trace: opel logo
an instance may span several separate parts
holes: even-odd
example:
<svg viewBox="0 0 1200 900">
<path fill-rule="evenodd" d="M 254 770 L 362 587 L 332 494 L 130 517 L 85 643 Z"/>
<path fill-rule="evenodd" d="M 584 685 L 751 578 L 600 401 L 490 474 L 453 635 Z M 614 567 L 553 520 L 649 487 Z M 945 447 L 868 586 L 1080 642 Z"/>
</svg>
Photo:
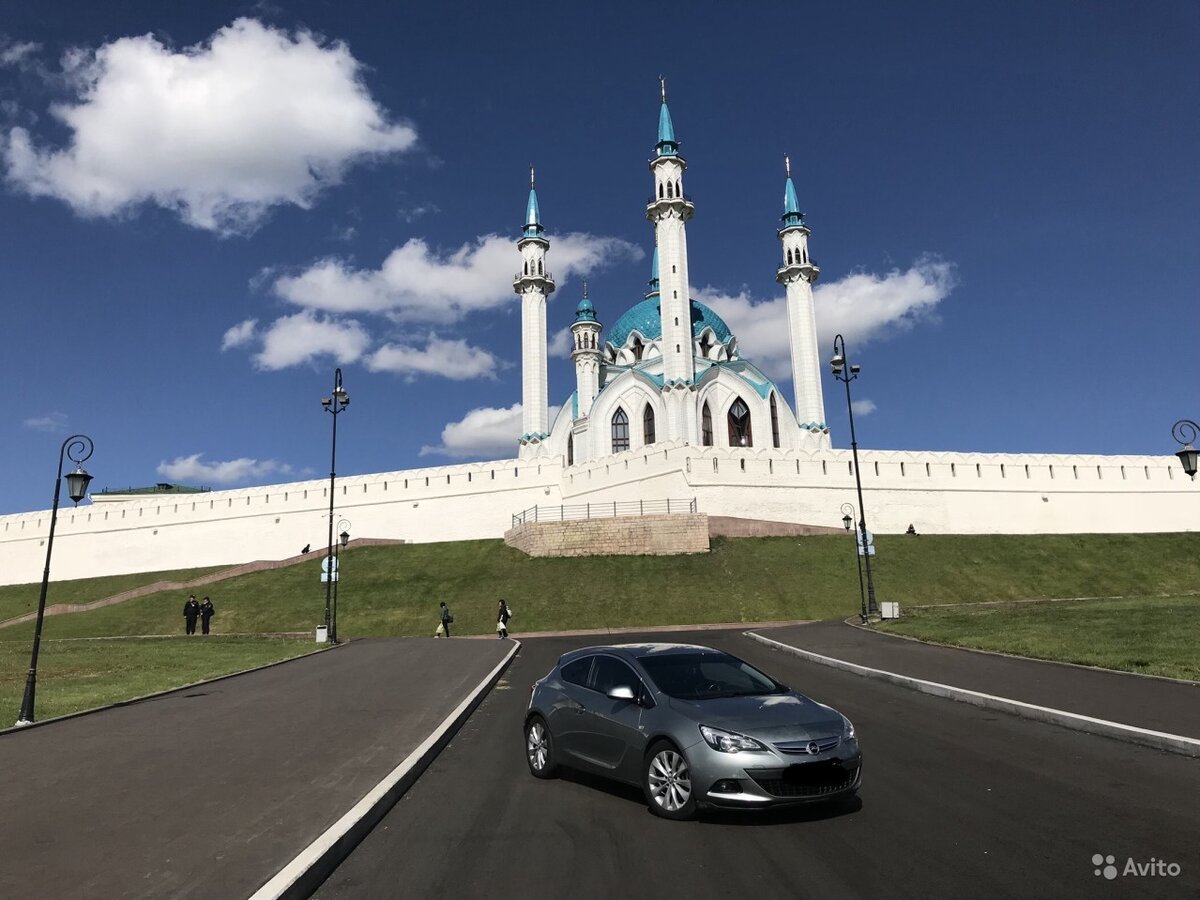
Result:
<svg viewBox="0 0 1200 900">
<path fill-rule="evenodd" d="M 809 755 L 817 755 L 820 751 L 817 742 L 809 742 L 806 748 Z"/>
</svg>

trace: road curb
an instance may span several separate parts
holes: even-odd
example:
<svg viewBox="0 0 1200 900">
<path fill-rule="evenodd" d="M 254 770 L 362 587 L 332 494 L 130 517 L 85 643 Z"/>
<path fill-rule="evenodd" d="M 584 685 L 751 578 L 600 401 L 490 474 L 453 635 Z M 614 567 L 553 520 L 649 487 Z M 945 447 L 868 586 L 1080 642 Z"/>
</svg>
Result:
<svg viewBox="0 0 1200 900">
<path fill-rule="evenodd" d="M 391 809 L 455 735 L 499 679 L 520 649 L 520 642 L 514 640 L 512 649 L 441 724 L 414 750 L 345 814 L 252 895 L 250 900 L 299 900 L 310 897 L 324 881 Z"/>
<path fill-rule="evenodd" d="M 746 636 L 768 646 L 791 653 L 806 660 L 866 677 L 891 683 L 920 692 L 1068 728 L 1200 759 L 1200 739 L 1150 730 L 956 687 L 868 667 L 801 649 L 747 630 Z"/>
</svg>

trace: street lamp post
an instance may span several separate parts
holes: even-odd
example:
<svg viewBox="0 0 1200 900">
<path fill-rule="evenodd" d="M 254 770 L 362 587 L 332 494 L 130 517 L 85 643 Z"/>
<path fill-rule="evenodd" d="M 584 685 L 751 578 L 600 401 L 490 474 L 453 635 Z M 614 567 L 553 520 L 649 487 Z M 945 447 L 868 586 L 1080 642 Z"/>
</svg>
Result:
<svg viewBox="0 0 1200 900">
<path fill-rule="evenodd" d="M 864 591 L 862 559 L 858 550 L 858 541 L 856 537 L 855 544 L 855 556 L 860 586 L 860 615 L 863 622 L 867 622 L 867 605 Z M 854 520 L 855 507 L 849 503 L 844 503 L 841 507 L 843 525 L 847 532 L 851 530 Z"/>
<path fill-rule="evenodd" d="M 342 529 L 338 537 L 340 542 L 335 547 L 335 557 L 333 595 L 331 640 L 335 643 L 337 642 L 337 621 L 338 589 L 341 574 L 340 563 L 340 554 L 337 547 L 344 551 L 351 537 L 347 530 L 352 524 L 347 520 L 343 519 L 338 522 L 337 528 Z"/>
<path fill-rule="evenodd" d="M 834 377 L 845 384 L 848 415 L 859 511 L 860 515 L 859 522 L 860 537 L 866 573 L 867 601 L 867 614 L 876 613 L 878 609 L 875 597 L 870 558 L 870 548 L 868 543 L 859 464 L 850 390 L 850 382 L 857 379 L 860 369 L 860 365 L 847 363 L 843 336 L 839 333 L 834 340 L 834 354 L 831 360 L 831 367 Z"/>
<path fill-rule="evenodd" d="M 31 725 L 35 720 L 36 671 L 47 595 L 50 566 L 60 494 L 64 456 L 68 457 L 76 464 L 74 470 L 67 475 L 68 493 L 73 502 L 77 504 L 86 494 L 88 484 L 93 478 L 82 467 L 82 463 L 91 457 L 94 447 L 92 439 L 83 434 L 76 434 L 66 439 L 61 446 L 54 492 L 43 577 L 40 590 L 30 664 L 17 726 Z"/>
<path fill-rule="evenodd" d="M 326 592 L 324 614 L 324 623 L 327 637 L 336 642 L 336 636 L 332 631 L 331 608 L 331 593 L 336 573 L 334 569 L 334 490 L 335 486 L 337 415 L 347 409 L 350 399 L 342 386 L 342 375 L 340 367 L 335 369 L 334 387 L 331 396 L 322 398 L 321 403 L 326 412 L 332 413 L 333 418 L 329 505 L 329 521 L 326 568 Z"/>
<path fill-rule="evenodd" d="M 1192 444 L 1196 441 L 1200 426 L 1195 421 L 1188 419 L 1179 419 L 1172 427 L 1172 437 L 1182 445 L 1180 450 L 1176 453 L 1186 474 L 1194 480 L 1197 470 L 1197 464 L 1200 453 Z"/>
</svg>

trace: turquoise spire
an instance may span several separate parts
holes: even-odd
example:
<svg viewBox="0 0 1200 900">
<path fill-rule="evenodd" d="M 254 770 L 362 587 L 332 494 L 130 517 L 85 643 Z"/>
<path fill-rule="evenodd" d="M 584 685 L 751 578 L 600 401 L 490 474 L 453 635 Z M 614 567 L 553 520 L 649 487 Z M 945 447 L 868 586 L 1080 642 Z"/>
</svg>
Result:
<svg viewBox="0 0 1200 900">
<path fill-rule="evenodd" d="M 785 154 L 785 168 L 786 176 L 783 220 L 785 227 L 803 224 L 803 214 L 800 210 L 794 185 L 790 173 L 790 160 Z"/>
<path fill-rule="evenodd" d="M 587 282 L 583 282 L 583 295 L 581 300 L 577 306 L 575 320 L 576 322 L 585 321 L 590 321 L 594 322 L 598 321 L 595 314 L 595 310 L 593 305 L 588 297 Z"/>
<path fill-rule="evenodd" d="M 660 95 L 661 101 L 658 131 L 658 142 L 656 146 L 656 152 L 659 157 L 678 155 L 678 144 L 675 139 L 671 117 L 667 106 L 665 92 L 665 79 L 660 77 Z"/>
<path fill-rule="evenodd" d="M 540 223 L 539 209 L 534 184 L 534 167 L 530 165 L 530 190 L 527 208 L 526 222 L 524 228 L 524 237 L 539 237 L 544 230 Z"/>
<path fill-rule="evenodd" d="M 649 289 L 645 295 L 647 298 L 659 295 L 659 257 L 658 248 L 656 244 L 653 252 L 652 263 L 652 271 L 650 280 L 648 282 Z"/>
</svg>

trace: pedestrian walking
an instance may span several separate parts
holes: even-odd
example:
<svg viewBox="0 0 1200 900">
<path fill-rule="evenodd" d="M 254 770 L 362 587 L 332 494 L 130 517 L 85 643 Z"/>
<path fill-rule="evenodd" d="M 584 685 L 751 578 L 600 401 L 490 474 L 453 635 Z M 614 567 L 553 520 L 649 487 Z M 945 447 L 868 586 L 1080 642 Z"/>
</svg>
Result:
<svg viewBox="0 0 1200 900">
<path fill-rule="evenodd" d="M 210 633 L 210 622 L 215 612 L 215 609 L 208 596 L 205 596 L 200 606 L 200 616 L 201 620 L 202 634 L 207 635 Z"/>
<path fill-rule="evenodd" d="M 196 628 L 196 621 L 200 611 L 200 606 L 193 593 L 185 603 L 183 609 L 183 615 L 185 619 L 185 630 L 187 635 L 194 635 Z"/>
<path fill-rule="evenodd" d="M 450 637 L 450 625 L 454 620 L 445 602 L 441 601 L 439 610 L 441 627 L 445 637 Z"/>
<path fill-rule="evenodd" d="M 504 639 L 508 637 L 507 623 L 513 614 L 505 600 L 502 598 L 498 601 L 496 630 L 500 639 Z"/>
</svg>

